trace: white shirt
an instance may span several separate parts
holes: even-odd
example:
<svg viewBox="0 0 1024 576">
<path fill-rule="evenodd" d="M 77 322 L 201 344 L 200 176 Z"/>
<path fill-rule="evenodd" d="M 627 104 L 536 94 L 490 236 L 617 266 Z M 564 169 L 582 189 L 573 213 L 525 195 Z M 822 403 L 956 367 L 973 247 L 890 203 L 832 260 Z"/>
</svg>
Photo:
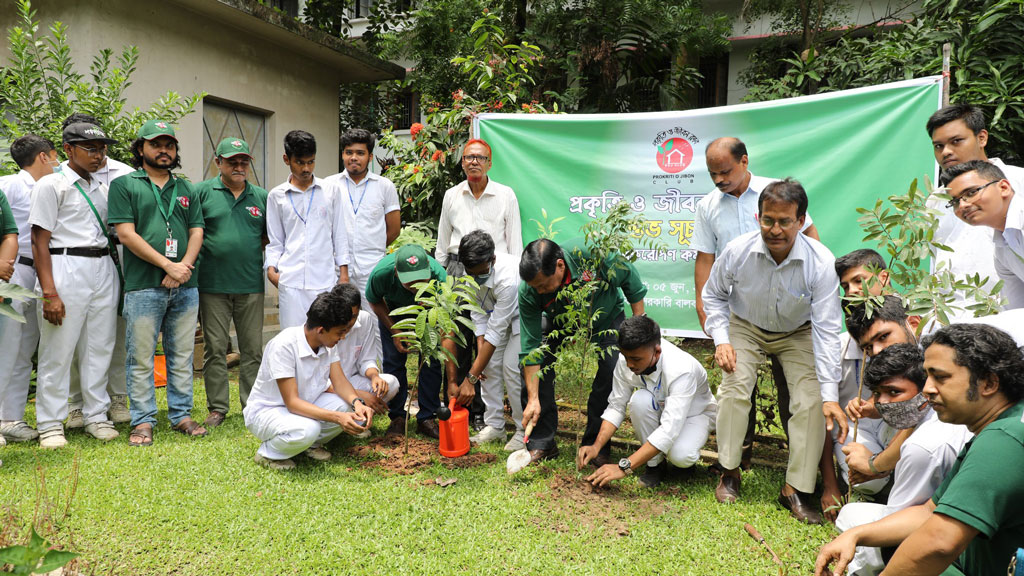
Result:
<svg viewBox="0 0 1024 576">
<path fill-rule="evenodd" d="M 106 228 L 108 193 L 107 188 L 94 177 L 88 182 L 71 169 L 67 168 L 58 173 L 47 175 L 36 182 L 32 195 L 31 207 L 28 221 L 30 225 L 37 226 L 51 232 L 49 247 L 58 248 L 108 248 Z M 77 183 L 90 198 L 104 224 L 100 225 L 89 204 L 75 185 Z"/>
<path fill-rule="evenodd" d="M 1001 292 L 1008 299 L 1008 309 L 1024 308 L 1024 192 L 1015 192 L 1008 206 L 1004 231 L 992 230 L 991 235 L 994 246 L 993 262 L 998 276 L 1005 282 Z"/>
<path fill-rule="evenodd" d="M 348 211 L 349 221 L 354 223 L 350 236 L 351 248 L 350 274 L 368 276 L 375 266 L 386 255 L 387 235 L 385 215 L 400 210 L 400 204 L 395 186 L 388 178 L 369 172 L 359 184 L 354 183 L 345 170 L 344 172 L 327 177 L 325 181 L 334 184 L 340 189 L 344 208 Z"/>
<path fill-rule="evenodd" d="M 92 173 L 92 176 L 96 178 L 102 183 L 109 188 L 111 182 L 117 178 L 134 172 L 136 169 L 129 165 L 114 159 L 108 157 L 103 166 L 97 171 Z"/>
<path fill-rule="evenodd" d="M 32 198 L 32 191 L 36 182 L 32 176 L 25 170 L 20 170 L 18 173 L 0 177 L 0 188 L 6 195 L 13 216 L 18 228 L 18 255 L 27 258 L 33 258 L 31 247 L 31 227 L 29 220 Z"/>
<path fill-rule="evenodd" d="M 864 367 L 863 351 L 847 332 L 842 332 L 840 336 L 841 355 L 841 374 L 838 392 L 839 403 L 844 410 L 849 402 L 856 397 L 860 388 L 862 394 L 861 398 L 865 400 L 873 395 L 867 386 L 860 387 L 861 371 Z"/>
<path fill-rule="evenodd" d="M 738 197 L 722 192 L 716 188 L 706 194 L 697 204 L 693 237 L 690 244 L 694 250 L 719 256 L 729 242 L 743 234 L 759 230 L 759 225 L 757 220 L 759 196 L 765 187 L 778 179 L 759 177 L 750 172 L 750 181 L 746 190 Z M 808 213 L 801 231 L 807 230 L 814 222 Z"/>
<path fill-rule="evenodd" d="M 496 347 L 507 339 L 510 326 L 512 335 L 518 334 L 520 328 L 518 302 L 519 274 L 520 257 L 496 252 L 491 275 L 478 292 L 476 303 L 485 313 L 471 311 L 471 318 L 475 325 L 475 335 L 480 336 Z"/>
<path fill-rule="evenodd" d="M 947 472 L 952 468 L 960 451 L 972 435 L 966 426 L 945 423 L 939 420 L 936 413 L 929 406 L 928 413 L 900 449 L 900 457 L 893 474 L 893 486 L 890 492 L 885 510 L 885 516 L 909 507 L 921 504 L 928 500 L 939 486 Z"/>
<path fill-rule="evenodd" d="M 1013 309 L 1003 311 L 997 314 L 981 317 L 974 318 L 974 317 L 962 319 L 957 323 L 972 324 L 983 324 L 994 327 L 1006 333 L 1013 338 L 1018 347 L 1024 347 L 1024 309 Z"/>
<path fill-rule="evenodd" d="M 310 290 L 331 288 L 338 279 L 337 267 L 350 263 L 350 252 L 347 221 L 342 205 L 342 193 L 336 185 L 315 177 L 312 185 L 305 191 L 300 190 L 287 181 L 273 188 L 268 195 L 266 220 L 269 243 L 266 249 L 265 267 L 275 266 L 280 274 L 279 284 L 291 287 Z"/>
<path fill-rule="evenodd" d="M 613 373 L 612 390 L 608 400 L 608 405 L 601 418 L 619 427 L 625 417 L 628 402 L 636 389 L 646 389 L 652 393 L 661 411 L 660 426 L 646 439 L 661 452 L 667 453 L 681 433 L 687 418 L 703 414 L 714 420 L 717 413 L 717 403 L 709 388 L 705 369 L 696 359 L 663 338 L 660 343 L 661 354 L 651 375 L 638 375 L 629 370 L 624 357 L 620 354 Z"/>
<path fill-rule="evenodd" d="M 496 252 L 521 256 L 523 249 L 520 214 L 518 201 L 512 189 L 489 178 L 486 186 L 479 199 L 475 198 L 470 189 L 468 181 L 463 181 L 445 192 L 438 228 L 438 238 L 435 251 L 435 259 L 443 266 L 448 265 L 448 253 L 457 254 L 462 236 L 478 229 L 488 233 L 494 242 Z"/>
<path fill-rule="evenodd" d="M 364 310 L 360 310 L 357 320 L 347 335 L 334 346 L 332 353 L 335 361 L 339 362 L 343 372 L 346 376 L 359 375 L 365 376 L 370 367 L 379 369 L 382 361 L 382 348 L 377 317 L 371 312 Z"/>
<path fill-rule="evenodd" d="M 247 402 L 246 411 L 251 412 L 265 408 L 285 406 L 277 381 L 283 378 L 296 378 L 298 396 L 303 400 L 312 403 L 330 387 L 329 372 L 334 358 L 330 349 L 322 346 L 314 353 L 305 337 L 304 326 L 287 327 L 268 342 L 264 351 L 260 368 Z"/>
<path fill-rule="evenodd" d="M 842 315 L 839 294 L 839 280 L 834 268 L 835 258 L 822 243 L 799 233 L 787 258 L 780 264 L 776 264 L 758 231 L 742 235 L 729 243 L 714 264 L 702 293 L 707 319 L 705 326 L 716 346 L 729 343 L 729 319 L 731 313 L 768 332 L 792 332 L 810 320 L 816 369 L 823 402 L 838 402 L 841 354 L 840 337 Z"/>
</svg>

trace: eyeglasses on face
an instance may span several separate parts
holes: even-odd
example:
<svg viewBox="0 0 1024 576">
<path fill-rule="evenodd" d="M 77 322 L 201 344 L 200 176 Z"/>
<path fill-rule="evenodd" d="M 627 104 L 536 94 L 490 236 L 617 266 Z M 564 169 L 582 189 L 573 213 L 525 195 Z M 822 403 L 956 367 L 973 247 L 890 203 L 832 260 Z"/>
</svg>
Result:
<svg viewBox="0 0 1024 576">
<path fill-rule="evenodd" d="M 1001 181 L 999 180 L 992 180 L 983 185 L 967 189 L 957 196 L 952 198 L 945 206 L 955 211 L 959 208 L 962 201 L 971 199 L 978 195 L 981 191 L 992 184 Z"/>
</svg>

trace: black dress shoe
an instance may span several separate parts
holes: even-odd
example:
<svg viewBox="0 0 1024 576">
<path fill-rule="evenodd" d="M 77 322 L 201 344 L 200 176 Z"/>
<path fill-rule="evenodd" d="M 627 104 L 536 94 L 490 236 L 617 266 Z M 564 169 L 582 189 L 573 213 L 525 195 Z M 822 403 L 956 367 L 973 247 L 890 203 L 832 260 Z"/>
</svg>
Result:
<svg viewBox="0 0 1024 576">
<path fill-rule="evenodd" d="M 740 487 L 741 481 L 739 477 L 726 475 L 723 474 L 718 485 L 715 490 L 715 496 L 719 503 L 733 503 L 739 498 Z"/>
<path fill-rule="evenodd" d="M 809 524 L 822 524 L 822 515 L 816 510 L 813 507 L 808 496 L 796 490 L 793 494 L 786 496 L 780 493 L 778 500 L 779 504 L 789 511 L 799 521 Z"/>
<path fill-rule="evenodd" d="M 384 435 L 398 435 L 400 436 L 405 434 L 406 426 L 406 418 L 401 416 L 392 418 L 388 427 Z"/>
<path fill-rule="evenodd" d="M 471 425 L 475 432 L 480 432 L 486 425 L 484 419 L 484 415 L 481 413 L 473 415 L 473 416 Z"/>
<path fill-rule="evenodd" d="M 418 419 L 416 429 L 418 434 L 434 439 L 439 439 L 439 426 L 437 420 L 431 418 L 427 419 Z"/>
<path fill-rule="evenodd" d="M 642 487 L 649 488 L 656 488 L 661 482 L 663 476 L 667 468 L 667 463 L 664 461 L 656 466 L 646 466 L 644 472 L 638 477 L 638 482 Z"/>
<path fill-rule="evenodd" d="M 553 445 L 551 448 L 545 449 L 537 449 L 529 451 L 531 458 L 531 464 L 538 461 L 547 460 L 551 460 L 557 457 L 559 453 L 557 445 Z"/>
</svg>

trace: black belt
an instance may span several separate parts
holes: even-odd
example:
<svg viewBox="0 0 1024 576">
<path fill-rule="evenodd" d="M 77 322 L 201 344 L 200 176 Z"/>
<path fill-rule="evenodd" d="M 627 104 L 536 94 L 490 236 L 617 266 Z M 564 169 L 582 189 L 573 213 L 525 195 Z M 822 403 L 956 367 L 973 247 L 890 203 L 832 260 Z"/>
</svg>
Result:
<svg viewBox="0 0 1024 576">
<path fill-rule="evenodd" d="M 19 256 L 17 262 L 20 264 L 30 267 L 34 267 L 34 259 L 22 256 Z"/>
<path fill-rule="evenodd" d="M 52 255 L 64 255 L 82 257 L 99 258 L 107 256 L 110 254 L 109 248 L 75 248 L 50 248 L 48 252 Z"/>
</svg>

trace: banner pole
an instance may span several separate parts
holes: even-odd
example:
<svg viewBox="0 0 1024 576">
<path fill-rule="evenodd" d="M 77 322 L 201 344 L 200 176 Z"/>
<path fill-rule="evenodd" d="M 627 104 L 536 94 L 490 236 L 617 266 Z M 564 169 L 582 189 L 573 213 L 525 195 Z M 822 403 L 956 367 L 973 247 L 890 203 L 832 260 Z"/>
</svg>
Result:
<svg viewBox="0 0 1024 576">
<path fill-rule="evenodd" d="M 950 70 L 951 48 L 951 44 L 947 42 L 943 44 L 942 51 L 942 106 L 944 107 L 949 106 L 950 101 L 949 97 L 950 87 Z"/>
</svg>

